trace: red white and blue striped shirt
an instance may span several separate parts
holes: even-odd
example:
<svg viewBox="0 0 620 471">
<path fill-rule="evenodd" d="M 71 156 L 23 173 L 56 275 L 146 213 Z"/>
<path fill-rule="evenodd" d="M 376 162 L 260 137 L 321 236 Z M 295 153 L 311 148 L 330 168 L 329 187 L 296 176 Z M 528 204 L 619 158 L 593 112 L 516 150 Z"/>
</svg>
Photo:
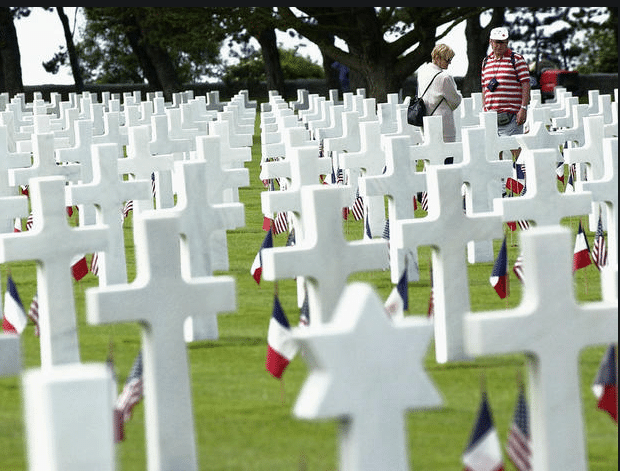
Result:
<svg viewBox="0 0 620 471">
<path fill-rule="evenodd" d="M 484 111 L 491 111 L 517 113 L 521 106 L 522 98 L 521 87 L 522 83 L 530 79 L 528 67 L 522 55 L 514 53 L 514 65 L 511 58 L 513 52 L 508 48 L 505 53 L 500 59 L 496 59 L 492 52 L 486 59 L 481 72 L 482 89 L 484 93 Z M 500 83 L 495 90 L 491 91 L 487 89 L 487 85 L 494 77 Z"/>
</svg>

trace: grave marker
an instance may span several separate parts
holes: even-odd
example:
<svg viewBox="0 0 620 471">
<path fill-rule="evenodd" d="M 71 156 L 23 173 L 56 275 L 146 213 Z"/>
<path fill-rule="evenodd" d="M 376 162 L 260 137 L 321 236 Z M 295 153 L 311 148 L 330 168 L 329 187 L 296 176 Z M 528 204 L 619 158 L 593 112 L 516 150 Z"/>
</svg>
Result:
<svg viewBox="0 0 620 471">
<path fill-rule="evenodd" d="M 465 214 L 462 203 L 461 186 L 463 181 L 462 164 L 439 166 L 431 165 L 427 171 L 427 180 L 429 207 L 427 217 L 413 220 L 397 220 L 394 225 L 390 224 L 391 244 L 414 251 L 420 246 L 427 245 L 432 247 L 432 268 L 434 299 L 434 317 L 436 358 L 439 363 L 467 359 L 463 343 L 463 316 L 470 308 L 469 286 L 465 252 L 468 243 L 473 240 L 489 240 L 503 237 L 503 229 L 501 213 L 473 213 L 469 210 Z"/>
<path fill-rule="evenodd" d="M 464 321 L 466 350 L 473 355 L 498 355 L 519 352 L 526 353 L 529 380 L 528 385 L 531 404 L 530 423 L 533 465 L 533 470 L 566 469 L 587 470 L 579 373 L 579 354 L 584 347 L 615 342 L 618 335 L 618 300 L 578 304 L 574 298 L 572 268 L 573 249 L 570 230 L 559 226 L 550 226 L 530 229 L 520 233 L 523 252 L 524 290 L 522 303 L 516 309 L 468 314 Z"/>
<path fill-rule="evenodd" d="M 100 144 L 94 146 L 92 159 L 93 171 L 93 177 L 90 183 L 71 185 L 67 186 L 67 202 L 71 205 L 79 204 L 96 210 L 98 223 L 106 226 L 107 238 L 107 248 L 98 253 L 99 263 L 99 278 L 102 285 L 127 283 L 125 248 L 121 214 L 123 203 L 130 200 L 137 201 L 147 201 L 151 199 L 151 184 L 149 180 L 123 181 L 119 175 L 118 169 L 117 146 L 113 144 Z"/>
<path fill-rule="evenodd" d="M 348 192 L 344 187 L 317 185 L 308 185 L 300 189 L 302 207 L 301 216 L 304 238 L 293 246 L 266 249 L 262 251 L 263 265 L 262 277 L 269 281 L 300 276 L 306 277 L 311 322 L 315 325 L 329 322 L 332 317 L 334 308 L 346 284 L 349 275 L 356 272 L 383 269 L 389 264 L 386 240 L 368 240 L 347 242 L 342 231 L 342 209 L 347 203 L 346 199 Z"/>
<path fill-rule="evenodd" d="M 130 284 L 93 288 L 86 290 L 87 319 L 92 324 L 139 322 L 142 328 L 143 373 L 147 448 L 147 463 L 149 471 L 181 469 L 198 470 L 188 361 L 183 332 L 183 325 L 188 313 L 198 312 L 208 303 L 215 312 L 235 310 L 234 278 L 228 277 L 210 277 L 190 278 L 187 260 L 182 260 L 179 218 L 172 215 L 149 211 L 134 216 L 134 236 L 136 251 L 136 279 Z"/>
<path fill-rule="evenodd" d="M 37 284 L 41 353 L 41 363 L 43 368 L 68 363 L 75 363 L 80 361 L 73 290 L 73 279 L 70 268 L 74 256 L 106 248 L 107 236 L 106 228 L 98 226 L 79 228 L 70 228 L 67 219 L 65 197 L 65 180 L 62 176 L 35 178 L 30 181 L 30 192 L 33 216 L 33 226 L 29 231 L 13 234 L 0 235 L 0 262 L 27 260 L 35 260 L 37 264 Z"/>
<path fill-rule="evenodd" d="M 385 313 L 384 305 L 368 284 L 357 283 L 347 286 L 335 310 L 330 324 L 295 329 L 293 336 L 303 347 L 304 357 L 310 369 L 309 376 L 303 386 L 294 407 L 295 417 L 308 419 L 339 418 L 340 470 L 348 471 L 381 470 L 409 470 L 407 431 L 405 415 L 408 410 L 439 407 L 443 400 L 424 369 L 424 360 L 432 334 L 432 320 L 417 318 L 408 318 L 396 323 L 391 321 Z"/>
</svg>

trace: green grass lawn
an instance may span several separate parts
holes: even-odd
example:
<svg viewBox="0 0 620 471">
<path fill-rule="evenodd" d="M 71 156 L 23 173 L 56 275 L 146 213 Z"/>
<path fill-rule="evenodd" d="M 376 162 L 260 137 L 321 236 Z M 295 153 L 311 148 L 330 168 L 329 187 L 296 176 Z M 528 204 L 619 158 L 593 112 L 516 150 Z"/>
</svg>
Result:
<svg viewBox="0 0 620 471">
<path fill-rule="evenodd" d="M 259 178 L 260 148 L 258 118 L 251 161 L 245 165 L 250 170 L 250 187 L 240 189 L 240 199 L 245 205 L 246 225 L 228 234 L 230 274 L 236 281 L 238 310 L 219 317 L 220 340 L 191 343 L 188 347 L 190 364 L 196 436 L 200 470 L 335 470 L 338 465 L 337 421 L 310 422 L 294 419 L 291 411 L 307 372 L 302 356 L 298 355 L 290 364 L 281 381 L 272 378 L 265 369 L 266 337 L 273 304 L 274 283 L 263 280 L 258 286 L 250 274 L 250 267 L 263 238 L 260 192 L 265 190 Z M 480 401 L 481 378 L 484 377 L 496 428 L 504 447 L 519 389 L 516 378 L 525 375 L 523 354 L 482 358 L 474 361 L 437 365 L 431 345 L 426 360 L 426 368 L 444 398 L 444 406 L 438 410 L 413 412 L 408 415 L 408 434 L 411 469 L 437 471 L 462 469 L 460 457 L 469 439 Z M 82 362 L 104 362 L 112 343 L 120 390 L 140 347 L 139 327 L 134 323 L 91 327 L 85 320 L 84 291 L 98 284 L 98 278 L 90 273 L 74 287 Z M 591 386 L 606 345 L 585 349 L 580 360 L 582 394 L 590 469 L 601 471 L 618 469 L 617 426 L 608 415 L 598 410 Z M 0 471 L 27 470 L 19 377 L 0 379 Z M 470 295 L 474 312 L 518 306 L 521 297 L 520 283 L 511 271 L 509 302 L 499 299 L 488 281 L 492 267 L 491 262 L 469 265 Z M 143 402 L 135 407 L 133 417 L 126 426 L 126 440 L 117 446 L 118 470 L 146 470 Z M 419 249 L 420 281 L 409 283 L 410 315 L 426 315 L 430 290 L 430 248 Z M 27 309 L 36 290 L 36 270 L 33 261 L 1 265 L 3 291 L 9 269 Z M 575 290 L 579 301 L 601 300 L 599 274 L 593 265 L 575 274 Z M 280 280 L 278 284 L 279 297 L 292 325 L 298 322 L 295 280 Z M 22 335 L 23 362 L 25 369 L 40 366 L 38 339 L 30 324 Z M 370 282 L 385 300 L 392 288 L 389 271 L 355 274 L 350 280 Z M 134 278 L 132 222 L 131 215 L 125 222 L 129 279 Z M 349 240 L 362 238 L 362 222 L 343 221 L 343 230 Z M 518 255 L 518 231 L 508 236 L 510 267 Z M 285 245 L 286 233 L 274 236 L 274 246 Z M 564 221 L 576 233 L 579 217 Z M 587 226 L 587 217 L 583 218 L 591 246 L 594 234 Z M 515 469 L 504 454 L 507 470 Z M 495 240 L 495 254 L 498 250 L 502 240 Z"/>
</svg>

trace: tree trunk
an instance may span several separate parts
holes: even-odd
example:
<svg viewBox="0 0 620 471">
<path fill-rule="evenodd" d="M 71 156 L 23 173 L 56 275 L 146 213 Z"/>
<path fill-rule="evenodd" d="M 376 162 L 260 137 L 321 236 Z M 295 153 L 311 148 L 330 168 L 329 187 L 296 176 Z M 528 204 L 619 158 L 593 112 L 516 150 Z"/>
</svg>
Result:
<svg viewBox="0 0 620 471">
<path fill-rule="evenodd" d="M 479 15 L 476 15 L 467 19 L 465 33 L 467 46 L 468 68 L 467 72 L 464 78 L 461 93 L 468 98 L 473 93 L 481 91 L 481 72 L 482 62 L 487 53 L 489 42 L 490 29 L 503 25 L 505 7 L 493 8 L 492 19 L 486 27 L 481 27 Z"/>
<path fill-rule="evenodd" d="M 8 92 L 9 96 L 13 96 L 24 91 L 22 79 L 21 62 L 20 54 L 16 31 L 10 7 L 0 7 L 0 64 L 2 71 L 2 75 L 0 83 L 0 90 Z"/>
<path fill-rule="evenodd" d="M 68 19 L 64 11 L 64 7 L 56 7 L 60 20 L 62 24 L 65 38 L 72 72 L 75 84 L 76 92 L 81 92 L 84 90 L 84 86 L 78 58 L 72 36 Z"/>
<path fill-rule="evenodd" d="M 180 91 L 181 87 L 175 67 L 167 51 L 161 47 L 156 45 L 150 44 L 143 33 L 143 26 L 139 18 L 133 16 L 133 23 L 128 25 L 126 32 L 127 38 L 132 48 L 138 59 L 148 83 L 156 89 L 163 91 L 166 100 L 171 100 L 174 92 Z"/>
<path fill-rule="evenodd" d="M 286 92 L 284 84 L 284 78 L 281 66 L 275 31 L 271 26 L 260 30 L 256 37 L 261 47 L 262 55 L 265 67 L 266 81 L 268 90 L 276 90 L 284 99 L 288 99 L 286 96 Z"/>
</svg>

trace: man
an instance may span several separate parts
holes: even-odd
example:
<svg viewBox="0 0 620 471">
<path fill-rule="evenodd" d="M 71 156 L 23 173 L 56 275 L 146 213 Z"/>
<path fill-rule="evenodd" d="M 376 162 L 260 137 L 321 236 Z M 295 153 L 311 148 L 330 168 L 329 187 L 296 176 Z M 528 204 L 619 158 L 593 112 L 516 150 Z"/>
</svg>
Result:
<svg viewBox="0 0 620 471">
<path fill-rule="evenodd" d="M 509 31 L 505 28 L 499 27 L 491 30 L 490 36 L 491 54 L 484 59 L 482 68 L 481 77 L 484 107 L 484 111 L 496 111 L 498 115 L 498 135 L 504 135 L 523 134 L 523 125 L 527 117 L 527 106 L 530 100 L 530 79 L 528 67 L 523 57 L 508 48 Z M 512 151 L 516 158 L 518 151 Z"/>
</svg>

